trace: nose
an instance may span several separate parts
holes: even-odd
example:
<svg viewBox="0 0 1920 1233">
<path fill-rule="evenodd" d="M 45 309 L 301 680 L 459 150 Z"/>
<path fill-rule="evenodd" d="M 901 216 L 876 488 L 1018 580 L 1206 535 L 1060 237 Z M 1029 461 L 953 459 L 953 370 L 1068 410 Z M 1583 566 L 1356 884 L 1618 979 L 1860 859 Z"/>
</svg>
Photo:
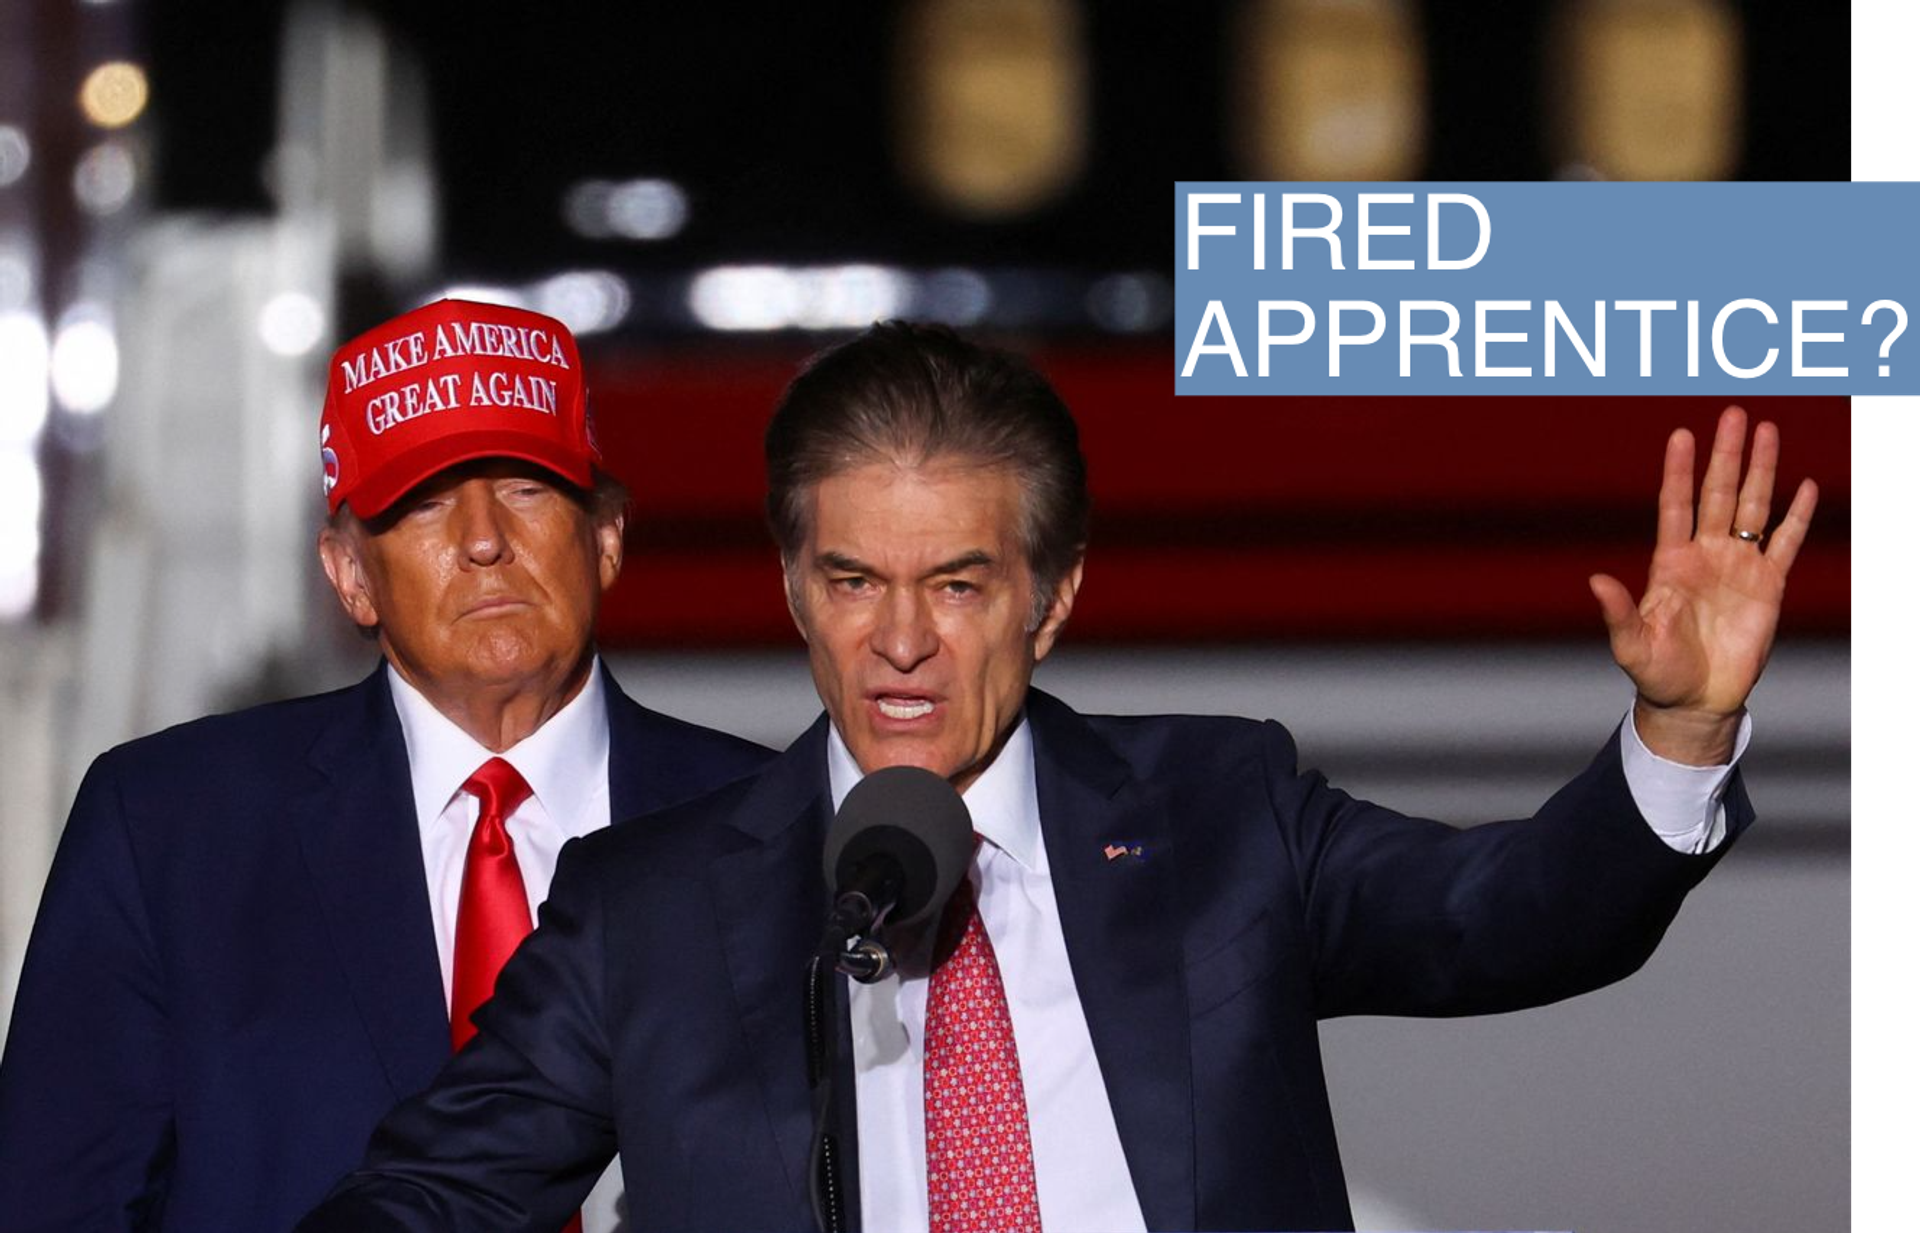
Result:
<svg viewBox="0 0 1920 1233">
<path fill-rule="evenodd" d="M 917 666 L 938 652 L 939 639 L 926 598 L 912 587 L 898 587 L 886 596 L 882 604 L 870 638 L 871 648 L 902 674 L 912 672 Z"/>
<path fill-rule="evenodd" d="M 513 558 L 513 551 L 502 510 L 491 484 L 475 479 L 461 485 L 456 494 L 455 531 L 465 563 L 472 566 L 487 567 L 509 563 Z"/>
</svg>

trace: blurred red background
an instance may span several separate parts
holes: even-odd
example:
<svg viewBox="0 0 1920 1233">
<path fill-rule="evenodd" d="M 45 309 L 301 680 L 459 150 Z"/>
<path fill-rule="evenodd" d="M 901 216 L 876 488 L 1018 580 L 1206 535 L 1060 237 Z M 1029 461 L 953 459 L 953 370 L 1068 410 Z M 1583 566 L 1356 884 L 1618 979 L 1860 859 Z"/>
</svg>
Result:
<svg viewBox="0 0 1920 1233">
<path fill-rule="evenodd" d="M 1678 425 L 1708 436 L 1725 400 L 1689 398 L 1306 399 L 1173 397 L 1169 356 L 1152 347 L 1053 350 L 1034 355 L 1079 418 L 1095 502 L 1093 542 L 1073 635 L 1077 641 L 1218 642 L 1284 637 L 1457 640 L 1590 637 L 1600 629 L 1586 575 L 1611 571 L 1636 589 L 1644 580 L 1665 436 Z M 746 353 L 731 347 L 651 359 L 623 354 L 593 366 L 597 427 L 609 467 L 634 489 L 628 569 L 604 610 L 603 641 L 614 647 L 766 645 L 791 641 L 773 550 L 762 521 L 761 433 L 776 398 L 806 352 L 775 347 Z M 1751 399 L 1748 410 L 1781 425 L 1786 486 L 1809 474 L 1822 485 L 1822 505 L 1788 597 L 1786 635 L 1846 636 L 1849 620 L 1849 401 L 1843 398 Z"/>
</svg>

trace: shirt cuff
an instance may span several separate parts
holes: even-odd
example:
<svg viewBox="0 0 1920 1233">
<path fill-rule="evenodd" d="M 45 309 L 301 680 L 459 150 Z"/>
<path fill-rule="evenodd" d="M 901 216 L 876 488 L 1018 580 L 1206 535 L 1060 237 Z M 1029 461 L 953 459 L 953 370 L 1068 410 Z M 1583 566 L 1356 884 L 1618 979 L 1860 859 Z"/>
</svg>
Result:
<svg viewBox="0 0 1920 1233">
<path fill-rule="evenodd" d="M 1620 731 L 1620 746 L 1624 775 L 1634 802 L 1653 832 L 1674 851 L 1696 855 L 1713 851 L 1726 839 L 1724 796 L 1733 768 L 1749 746 L 1752 724 L 1751 714 L 1743 715 L 1731 760 L 1725 765 L 1699 767 L 1670 761 L 1649 751 L 1639 737 L 1630 709 Z"/>
</svg>

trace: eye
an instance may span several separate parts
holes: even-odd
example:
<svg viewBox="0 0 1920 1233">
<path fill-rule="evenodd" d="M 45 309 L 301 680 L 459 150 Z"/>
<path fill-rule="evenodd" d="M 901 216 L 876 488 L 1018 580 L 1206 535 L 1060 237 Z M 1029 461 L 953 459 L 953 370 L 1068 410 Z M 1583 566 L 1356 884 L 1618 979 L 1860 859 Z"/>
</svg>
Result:
<svg viewBox="0 0 1920 1233">
<path fill-rule="evenodd" d="M 958 597 L 968 596 L 978 593 L 980 589 L 975 583 L 961 579 L 950 579 L 940 583 L 940 589 L 948 595 Z"/>
<path fill-rule="evenodd" d="M 850 594 L 861 594 L 870 590 L 872 585 L 870 579 L 861 575 L 842 575 L 829 578 L 829 587 Z"/>
</svg>

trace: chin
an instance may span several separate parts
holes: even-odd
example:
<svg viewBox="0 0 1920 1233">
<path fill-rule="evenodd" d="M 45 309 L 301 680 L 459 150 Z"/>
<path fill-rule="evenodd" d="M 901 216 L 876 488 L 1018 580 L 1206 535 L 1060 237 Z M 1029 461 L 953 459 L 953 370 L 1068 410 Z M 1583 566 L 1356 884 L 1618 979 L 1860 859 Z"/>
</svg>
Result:
<svg viewBox="0 0 1920 1233">
<path fill-rule="evenodd" d="M 891 767 L 910 766 L 931 771 L 943 778 L 950 778 L 958 772 L 954 769 L 955 758 L 921 742 L 878 739 L 867 742 L 866 750 L 855 750 L 855 760 L 863 766 L 875 770 Z"/>
<path fill-rule="evenodd" d="M 545 650 L 533 640 L 503 630 L 494 632 L 473 647 L 467 659 L 475 675 L 498 681 L 509 681 L 551 671 L 561 663 L 561 658 Z"/>
</svg>

